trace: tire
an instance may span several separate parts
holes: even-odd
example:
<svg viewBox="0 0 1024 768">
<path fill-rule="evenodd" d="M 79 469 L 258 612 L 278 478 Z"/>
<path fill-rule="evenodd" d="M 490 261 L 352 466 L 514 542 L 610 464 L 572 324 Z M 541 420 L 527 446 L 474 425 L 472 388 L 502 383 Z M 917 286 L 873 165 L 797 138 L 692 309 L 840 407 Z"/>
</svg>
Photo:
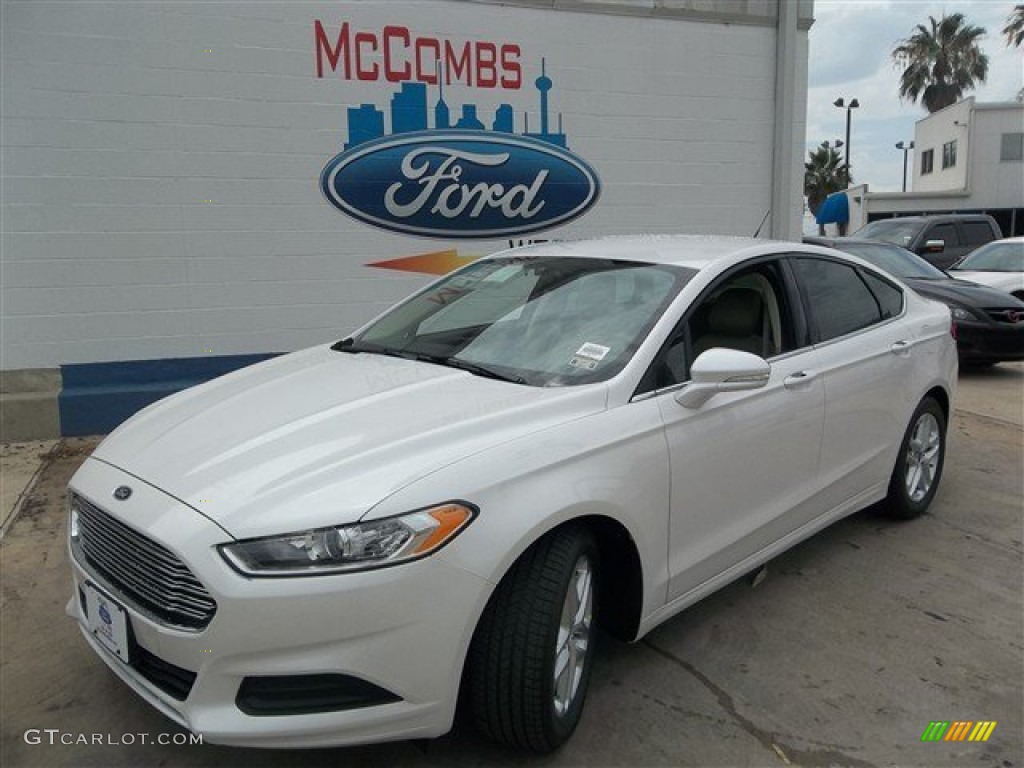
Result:
<svg viewBox="0 0 1024 768">
<path fill-rule="evenodd" d="M 942 408 L 934 398 L 926 397 L 918 406 L 911 419 L 902 441 L 896 463 L 891 478 L 884 509 L 890 516 L 901 519 L 914 519 L 925 512 L 935 496 L 942 474 L 946 445 L 946 420 Z"/>
<path fill-rule="evenodd" d="M 498 585 L 481 618 L 470 649 L 468 663 L 470 705 L 474 721 L 483 734 L 500 743 L 542 754 L 552 752 L 566 742 L 580 721 L 592 667 L 599 578 L 598 550 L 593 538 L 584 528 L 573 526 L 551 532 L 525 552 Z"/>
</svg>

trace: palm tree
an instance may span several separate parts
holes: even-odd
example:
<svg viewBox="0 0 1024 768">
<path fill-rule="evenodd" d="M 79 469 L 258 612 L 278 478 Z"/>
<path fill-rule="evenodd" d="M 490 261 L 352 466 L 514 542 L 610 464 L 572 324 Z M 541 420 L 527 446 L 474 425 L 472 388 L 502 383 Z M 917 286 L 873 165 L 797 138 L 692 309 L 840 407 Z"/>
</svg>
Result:
<svg viewBox="0 0 1024 768">
<path fill-rule="evenodd" d="M 1020 47 L 1024 41 L 1024 4 L 1016 4 L 1014 9 L 1008 17 L 1006 25 L 1002 31 L 1007 41 L 1007 46 Z"/>
<path fill-rule="evenodd" d="M 897 66 L 903 68 L 899 91 L 901 100 L 916 101 L 920 98 L 922 105 L 931 113 L 956 103 L 966 91 L 985 81 L 988 69 L 988 57 L 981 51 L 978 40 L 985 34 L 985 29 L 967 24 L 962 13 L 953 13 L 938 20 L 929 15 L 930 29 L 918 24 L 913 34 L 900 42 L 891 53 Z"/>
<path fill-rule="evenodd" d="M 815 150 L 809 151 L 809 159 L 805 164 L 804 191 L 808 201 L 808 207 L 813 215 L 817 215 L 818 210 L 828 195 L 843 189 L 845 177 L 842 157 L 837 148 L 830 146 L 829 142 L 825 141 Z"/>
</svg>

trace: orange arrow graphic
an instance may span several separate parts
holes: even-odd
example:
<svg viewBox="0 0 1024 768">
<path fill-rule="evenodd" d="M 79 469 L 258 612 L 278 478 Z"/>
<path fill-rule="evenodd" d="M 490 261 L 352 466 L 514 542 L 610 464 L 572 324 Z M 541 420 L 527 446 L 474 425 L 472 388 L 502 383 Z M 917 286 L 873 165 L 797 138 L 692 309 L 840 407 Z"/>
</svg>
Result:
<svg viewBox="0 0 1024 768">
<path fill-rule="evenodd" d="M 370 263 L 365 266 L 387 269 L 437 275 L 443 275 L 476 260 L 479 256 L 473 255 L 460 255 L 456 249 L 447 250 Z"/>
</svg>

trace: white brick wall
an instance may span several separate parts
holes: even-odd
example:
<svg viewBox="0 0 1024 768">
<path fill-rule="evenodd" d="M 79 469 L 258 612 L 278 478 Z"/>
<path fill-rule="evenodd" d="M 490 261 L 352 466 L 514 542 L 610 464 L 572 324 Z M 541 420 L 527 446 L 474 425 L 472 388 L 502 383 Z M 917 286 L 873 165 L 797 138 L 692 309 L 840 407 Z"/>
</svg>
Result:
<svg viewBox="0 0 1024 768">
<path fill-rule="evenodd" d="M 474 101 L 488 117 L 501 100 L 515 105 L 518 132 L 523 110 L 531 112 L 531 130 L 539 127 L 534 79 L 546 55 L 553 112 L 562 112 L 571 150 L 595 167 L 603 183 L 603 198 L 585 217 L 543 236 L 576 237 L 630 231 L 752 233 L 770 203 L 775 29 L 763 26 L 514 8 L 474 3 L 76 3 L 15 0 L 2 5 L 2 368 L 51 367 L 66 363 L 289 350 L 339 337 L 424 282 L 424 277 L 365 267 L 367 262 L 458 247 L 460 253 L 483 254 L 505 244 L 435 241 L 391 234 L 349 219 L 324 201 L 317 184 L 320 171 L 345 140 L 347 106 L 369 101 L 383 107 L 397 85 L 315 77 L 313 19 L 334 30 L 346 19 L 361 29 L 399 22 L 422 34 L 455 39 L 504 40 L 521 45 L 524 89 L 512 93 L 452 88 L 444 94 L 452 106 Z"/>
</svg>

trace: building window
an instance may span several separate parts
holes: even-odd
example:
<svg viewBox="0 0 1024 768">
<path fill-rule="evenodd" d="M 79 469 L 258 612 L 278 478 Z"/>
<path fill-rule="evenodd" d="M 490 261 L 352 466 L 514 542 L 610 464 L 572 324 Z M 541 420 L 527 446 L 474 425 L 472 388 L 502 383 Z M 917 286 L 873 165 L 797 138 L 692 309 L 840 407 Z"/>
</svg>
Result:
<svg viewBox="0 0 1024 768">
<path fill-rule="evenodd" d="M 921 174 L 923 175 L 932 173 L 933 169 L 934 155 L 934 149 L 929 149 L 921 153 Z"/>
<path fill-rule="evenodd" d="M 942 168 L 945 169 L 953 167 L 956 165 L 957 145 L 957 141 L 955 140 L 943 144 L 943 151 Z"/>
<path fill-rule="evenodd" d="M 1021 162 L 1024 158 L 1024 133 L 1003 133 L 1001 139 L 1001 153 L 1000 160 L 1003 162 Z"/>
</svg>

